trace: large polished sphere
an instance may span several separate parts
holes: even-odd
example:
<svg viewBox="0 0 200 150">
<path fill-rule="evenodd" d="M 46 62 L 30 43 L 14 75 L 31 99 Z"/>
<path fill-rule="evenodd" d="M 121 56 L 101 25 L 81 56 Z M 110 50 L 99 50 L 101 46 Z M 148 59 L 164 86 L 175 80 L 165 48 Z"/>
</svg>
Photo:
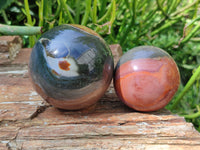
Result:
<svg viewBox="0 0 200 150">
<path fill-rule="evenodd" d="M 136 110 L 141 111 L 154 111 L 162 108 L 169 103 L 172 98 L 176 92 L 179 86 L 180 81 L 180 77 L 178 68 L 175 62 L 171 56 L 163 50 L 159 48 L 151 46 L 141 46 L 132 49 L 127 52 L 122 56 L 117 65 L 115 69 L 114 84 L 116 92 L 120 99 L 128 106 Z"/>
<path fill-rule="evenodd" d="M 75 110 L 85 108 L 90 106 L 94 104 L 103 96 L 109 85 L 111 81 L 113 73 L 113 60 L 111 52 L 108 45 L 105 42 L 97 33 L 90 29 L 86 27 L 78 25 L 62 25 L 54 28 L 48 31 L 42 35 L 33 48 L 30 59 L 29 67 L 29 71 L 32 82 L 35 89 L 39 95 L 49 103 L 54 106 L 58 108 L 69 110 Z"/>
</svg>

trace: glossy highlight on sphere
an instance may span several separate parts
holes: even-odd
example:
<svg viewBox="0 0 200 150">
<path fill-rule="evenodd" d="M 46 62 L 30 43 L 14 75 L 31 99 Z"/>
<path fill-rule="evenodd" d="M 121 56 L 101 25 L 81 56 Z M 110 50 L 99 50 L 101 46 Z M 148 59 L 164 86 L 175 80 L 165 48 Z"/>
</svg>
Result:
<svg viewBox="0 0 200 150">
<path fill-rule="evenodd" d="M 43 34 L 33 48 L 30 59 L 29 66 L 29 72 L 33 86 L 39 95 L 49 103 L 55 107 L 62 109 L 71 110 L 76 110 L 85 108 L 90 106 L 97 102 L 103 95 L 107 89 L 111 81 L 113 74 L 113 60 L 111 52 L 108 45 L 105 42 L 97 33 L 90 29 L 86 27 L 78 25 L 61 25 L 50 30 Z"/>
<path fill-rule="evenodd" d="M 130 50 L 123 55 L 120 59 L 115 69 L 114 80 L 114 84 L 116 92 L 120 99 L 128 106 L 138 111 L 155 111 L 160 109 L 167 105 L 170 101 L 176 92 L 179 86 L 180 82 L 180 76 L 178 68 L 175 62 L 171 56 L 163 50 L 159 48 L 151 46 L 140 46 Z"/>
</svg>

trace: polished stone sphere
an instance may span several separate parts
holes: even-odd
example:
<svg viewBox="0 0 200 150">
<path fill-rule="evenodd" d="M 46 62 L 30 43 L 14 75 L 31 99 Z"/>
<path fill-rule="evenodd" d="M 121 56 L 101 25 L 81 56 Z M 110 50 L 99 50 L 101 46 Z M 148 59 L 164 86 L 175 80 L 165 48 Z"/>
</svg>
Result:
<svg viewBox="0 0 200 150">
<path fill-rule="evenodd" d="M 120 59 L 115 69 L 114 81 L 114 85 L 116 92 L 119 97 L 126 105 L 135 110 L 140 111 L 155 111 L 162 108 L 168 104 L 176 92 L 179 86 L 180 80 L 180 76 L 178 68 L 174 60 L 168 53 L 161 49 L 156 47 L 150 46 L 140 46 L 130 50 L 123 55 Z"/>
<path fill-rule="evenodd" d="M 57 108 L 69 110 L 76 110 L 85 108 L 90 106 L 94 104 L 103 96 L 109 85 L 111 81 L 113 74 L 113 61 L 112 54 L 109 47 L 101 37 L 97 33 L 90 29 L 86 27 L 79 25 L 68 25 L 64 25 L 58 26 L 44 33 L 36 43 L 32 50 L 30 58 L 29 67 L 29 72 L 33 86 L 39 95 L 45 100 L 52 105 Z"/>
</svg>

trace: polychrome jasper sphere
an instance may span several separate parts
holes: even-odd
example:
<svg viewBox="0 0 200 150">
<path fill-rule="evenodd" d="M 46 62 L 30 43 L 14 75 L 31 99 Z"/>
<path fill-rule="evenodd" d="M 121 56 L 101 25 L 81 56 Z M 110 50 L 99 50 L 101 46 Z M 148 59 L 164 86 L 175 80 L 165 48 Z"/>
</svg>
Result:
<svg viewBox="0 0 200 150">
<path fill-rule="evenodd" d="M 103 95 L 107 89 L 111 81 L 113 74 L 113 60 L 111 52 L 108 45 L 105 42 L 97 33 L 90 29 L 86 27 L 78 25 L 62 25 L 54 28 L 50 30 L 43 34 L 33 48 L 31 54 L 29 66 L 29 70 L 33 85 L 35 89 L 40 96 L 53 106 L 57 108 L 69 110 L 75 110 L 85 108 L 90 106 L 97 102 Z"/>
<path fill-rule="evenodd" d="M 151 46 L 141 46 L 132 49 L 125 53 L 120 59 L 115 69 L 114 82 L 115 89 L 117 94 L 122 101 L 128 106 L 138 111 L 155 111 L 162 108 L 169 103 L 172 98 L 176 92 L 179 86 L 180 80 L 180 76 L 178 68 L 175 62 L 171 56 L 163 50 L 159 48 Z"/>
</svg>

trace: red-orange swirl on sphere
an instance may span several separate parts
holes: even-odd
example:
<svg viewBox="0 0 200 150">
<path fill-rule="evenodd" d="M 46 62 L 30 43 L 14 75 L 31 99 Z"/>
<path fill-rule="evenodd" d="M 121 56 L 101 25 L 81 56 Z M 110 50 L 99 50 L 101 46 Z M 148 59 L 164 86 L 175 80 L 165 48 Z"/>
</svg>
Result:
<svg viewBox="0 0 200 150">
<path fill-rule="evenodd" d="M 175 62 L 172 58 L 165 56 L 167 57 L 151 58 L 144 58 L 140 59 L 130 60 L 119 66 L 120 67 L 116 70 L 115 77 L 115 87 L 117 94 L 124 103 L 130 107 L 136 110 L 141 111 L 154 111 L 162 108 L 169 103 L 172 98 L 177 90 L 180 82 L 180 77 L 178 69 Z"/>
</svg>

